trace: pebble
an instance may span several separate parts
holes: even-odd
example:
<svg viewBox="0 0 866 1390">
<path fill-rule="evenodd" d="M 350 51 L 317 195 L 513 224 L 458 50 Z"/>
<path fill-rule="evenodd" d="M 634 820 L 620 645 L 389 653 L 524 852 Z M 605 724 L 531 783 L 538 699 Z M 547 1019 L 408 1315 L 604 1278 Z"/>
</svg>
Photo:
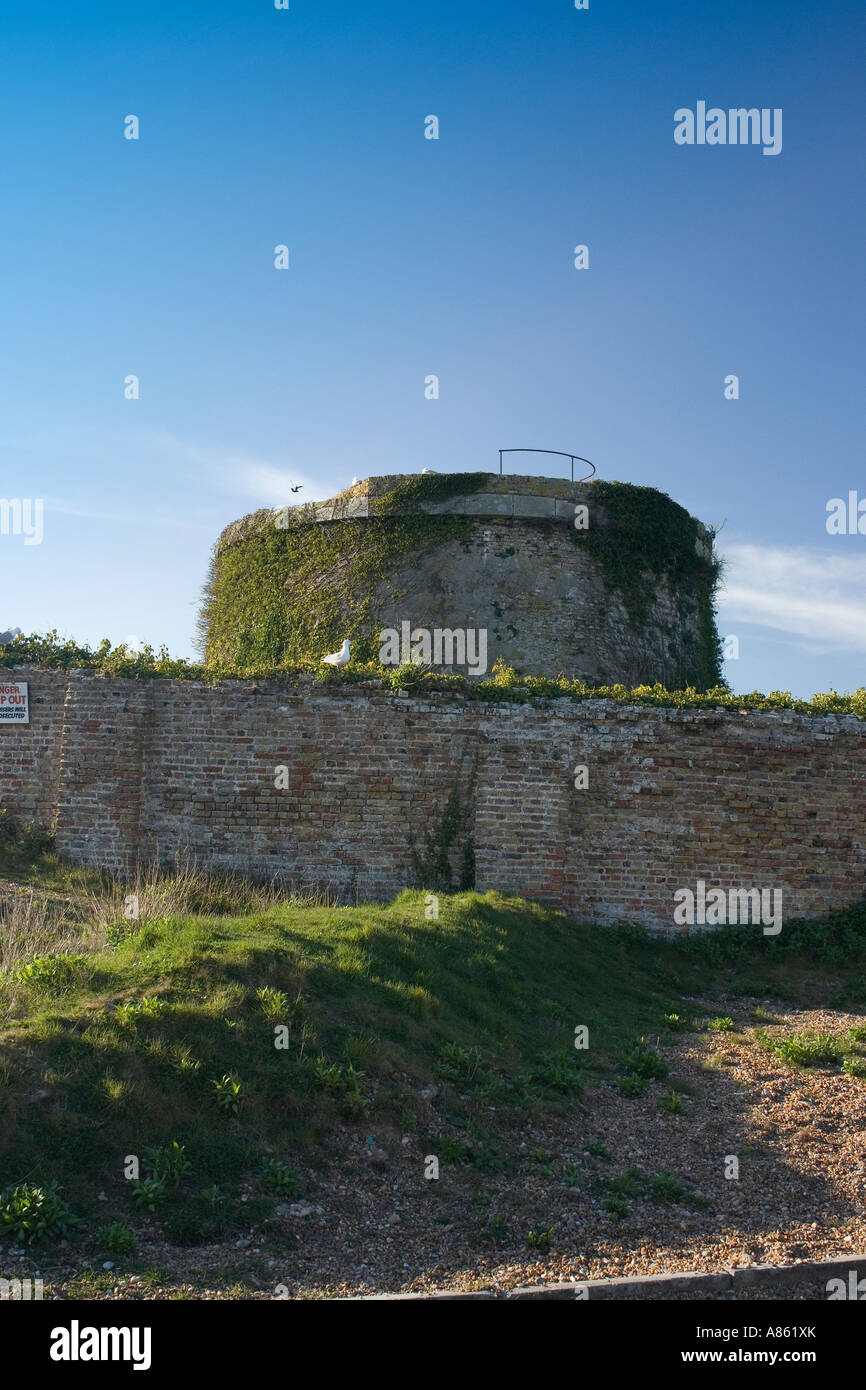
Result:
<svg viewBox="0 0 866 1390">
<path fill-rule="evenodd" d="M 339 1231 L 339 1239 L 300 1257 L 291 1288 L 326 1292 L 333 1297 L 397 1290 L 422 1292 L 480 1287 L 506 1288 L 549 1280 L 575 1280 L 823 1258 L 866 1247 L 866 1226 L 860 1205 L 852 1211 L 851 1199 L 862 1192 L 862 1171 L 855 1160 L 866 1157 L 862 1090 L 837 1073 L 816 1070 L 789 1074 L 745 1037 L 735 1066 L 727 1055 L 728 1041 L 703 1034 L 660 1044 L 678 1077 L 696 1081 L 696 1128 L 655 1113 L 661 1088 L 652 1088 L 643 1100 L 623 1100 L 612 1087 L 586 1094 L 587 1114 L 569 1119 L 543 1116 L 518 1128 L 528 1137 L 518 1152 L 543 1146 L 563 1162 L 579 1164 L 576 1153 L 591 1136 L 606 1142 L 610 1159 L 584 1157 L 582 1171 L 600 1179 L 618 1176 L 632 1161 L 649 1174 L 667 1166 L 714 1209 L 710 1213 L 655 1206 L 634 1199 L 626 1227 L 613 1227 L 586 1186 L 562 1190 L 559 1171 L 549 1182 L 535 1174 L 530 1189 L 504 1177 L 486 1180 L 493 1215 L 507 1217 L 510 1243 L 488 1258 L 478 1246 L 476 1215 L 468 1217 L 468 1194 L 459 1183 L 432 1216 L 426 1194 L 419 1196 L 414 1164 L 394 1161 L 371 1135 L 365 1145 L 350 1141 L 370 1162 L 332 1166 L 332 1182 L 325 1188 L 332 1225 L 322 1225 L 323 1238 Z M 544 1222 L 556 1228 L 550 1255 L 531 1261 L 522 1253 L 522 1231 L 538 1219 L 524 1197 L 544 1201 Z M 833 1012 L 804 1011 L 795 1017 L 777 1009 L 785 1028 L 838 1032 L 865 1019 Z M 730 1134 L 722 1151 L 747 1154 L 751 1184 L 722 1182 L 709 1135 Z M 791 1139 L 819 1113 L 835 1139 L 815 1158 L 813 1136 Z M 277 1216 L 311 1217 L 323 1211 L 310 1201 L 277 1206 Z M 720 1058 L 713 1101 L 706 1093 L 701 1066 L 714 1057 Z M 746 1019 L 754 1001 L 731 1001 L 730 1007 L 713 1010 Z M 205 1276 L 200 1265 L 190 1287 L 201 1287 Z M 418 1093 L 431 1100 L 439 1089 L 431 1085 Z M 134 1275 L 119 1282 L 127 1289 L 141 1283 Z M 357 1266 L 354 1252 L 364 1249 L 370 1258 Z M 374 1171 L 379 1162 L 390 1165 L 385 1176 Z M 779 1187 L 779 1171 L 786 1175 L 788 1188 Z M 249 1239 L 236 1242 L 240 1250 L 252 1245 Z M 762 1082 L 772 1082 L 762 1101 Z M 822 1195 L 812 1190 L 818 1178 Z M 402 1225 L 400 1237 L 388 1235 Z"/>
</svg>

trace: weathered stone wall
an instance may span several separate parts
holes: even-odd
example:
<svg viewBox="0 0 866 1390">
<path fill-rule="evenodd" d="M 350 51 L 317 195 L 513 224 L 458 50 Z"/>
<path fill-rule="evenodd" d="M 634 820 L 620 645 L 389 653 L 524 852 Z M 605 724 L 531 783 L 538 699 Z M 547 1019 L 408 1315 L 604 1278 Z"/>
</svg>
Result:
<svg viewBox="0 0 866 1390">
<path fill-rule="evenodd" d="M 372 606 L 382 626 L 399 630 L 403 620 L 413 628 L 486 630 L 489 673 L 497 658 L 525 673 L 576 676 L 592 685 L 659 683 L 671 689 L 682 688 L 693 674 L 693 654 L 700 641 L 700 614 L 692 595 L 675 592 L 670 584 L 658 578 L 645 623 L 638 628 L 628 614 L 621 594 L 605 585 L 603 574 L 591 555 L 577 547 L 567 526 L 517 518 L 505 521 L 481 520 L 467 539 L 449 541 L 407 563 L 385 582 L 372 587 Z"/>
<path fill-rule="evenodd" d="M 118 679 L 15 668 L 14 679 L 30 681 L 31 724 L 0 727 L 0 803 L 22 817 L 56 818 L 59 850 L 77 860 L 122 868 L 140 854 L 169 858 L 181 847 L 211 866 L 282 877 L 300 886 L 326 885 L 350 900 L 384 898 L 413 882 L 409 840 L 437 825 L 458 782 L 476 857 L 477 888 L 517 892 L 600 922 L 632 920 L 660 930 L 673 927 L 674 891 L 704 880 L 709 887 L 781 889 L 785 916 L 820 916 L 866 896 L 866 721 L 844 716 L 629 707 L 606 701 L 490 705 L 447 696 L 402 699 L 379 687 L 232 681 L 213 687 L 192 682 Z M 590 786 L 577 791 L 573 769 L 587 767 Z M 274 788 L 279 766 L 288 768 L 288 789 Z"/>
</svg>

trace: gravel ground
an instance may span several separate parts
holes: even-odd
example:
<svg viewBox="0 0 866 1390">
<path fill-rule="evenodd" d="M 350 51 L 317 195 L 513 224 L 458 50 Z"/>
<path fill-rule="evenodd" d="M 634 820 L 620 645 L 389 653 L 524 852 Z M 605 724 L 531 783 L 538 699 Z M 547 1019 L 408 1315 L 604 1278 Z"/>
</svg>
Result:
<svg viewBox="0 0 866 1390">
<path fill-rule="evenodd" d="M 505 1290 L 533 1284 L 688 1271 L 712 1271 L 753 1264 L 786 1264 L 866 1252 L 866 1082 L 833 1069 L 793 1070 L 759 1047 L 752 1028 L 743 1032 L 662 1034 L 657 1044 L 672 1073 L 635 1099 L 607 1083 L 568 1103 L 568 1114 L 530 1121 L 505 1108 L 487 1107 L 484 1123 L 490 1135 L 509 1147 L 502 1172 L 441 1160 L 439 1181 L 424 1179 L 425 1158 L 439 1143 L 370 1123 L 337 1133 L 325 1166 L 305 1171 L 302 1197 L 279 1204 L 275 1226 L 218 1246 L 184 1249 L 163 1243 L 156 1225 L 143 1233 L 134 1265 L 159 1269 L 165 1277 L 151 1287 L 108 1272 L 103 1297 L 274 1297 L 342 1297 L 389 1292 Z M 728 1000 L 727 1013 L 744 1023 L 758 1002 L 778 1019 L 766 1032 L 781 1037 L 791 1030 L 841 1033 L 866 1019 L 827 1009 L 794 1012 L 770 1001 Z M 610 1184 L 632 1167 L 642 1174 L 619 1221 L 601 1204 L 611 1196 Z M 54 1296 L 68 1296 L 71 1270 L 61 1248 L 41 1272 Z M 777 1292 L 749 1289 L 749 1298 L 823 1298 L 826 1292 L 807 1281 Z M 645 1181 L 665 1171 L 672 1174 L 687 1191 L 664 1200 Z M 683 1112 L 669 1115 L 659 1103 L 674 1088 L 683 1096 Z M 549 1250 L 528 1248 L 527 1233 L 552 1230 Z M 435 1088 L 427 1088 L 431 1132 L 438 1132 Z M 739 1161 L 739 1179 L 724 1176 L 731 1155 Z M 14 1274 L 18 1256 L 3 1260 Z M 33 1272 L 29 1253 L 20 1273 Z"/>
</svg>

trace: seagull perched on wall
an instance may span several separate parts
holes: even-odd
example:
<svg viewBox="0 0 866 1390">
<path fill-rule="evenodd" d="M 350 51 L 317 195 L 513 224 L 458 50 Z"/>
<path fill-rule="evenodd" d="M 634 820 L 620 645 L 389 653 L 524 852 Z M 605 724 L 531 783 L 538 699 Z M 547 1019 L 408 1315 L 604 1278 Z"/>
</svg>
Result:
<svg viewBox="0 0 866 1390">
<path fill-rule="evenodd" d="M 337 667 L 343 666 L 349 662 L 350 658 L 350 643 L 348 639 L 344 639 L 342 646 L 339 652 L 333 653 L 325 656 L 321 659 L 321 663 L 328 664 Z"/>
</svg>

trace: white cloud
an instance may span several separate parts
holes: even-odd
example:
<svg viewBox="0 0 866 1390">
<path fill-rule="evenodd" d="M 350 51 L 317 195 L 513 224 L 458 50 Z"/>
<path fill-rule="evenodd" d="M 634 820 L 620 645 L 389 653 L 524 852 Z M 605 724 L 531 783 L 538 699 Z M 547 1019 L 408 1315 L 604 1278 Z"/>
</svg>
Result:
<svg viewBox="0 0 866 1390">
<path fill-rule="evenodd" d="M 227 491 L 246 498 L 252 503 L 271 507 L 296 504 L 306 501 L 324 499 L 331 495 L 331 489 L 288 464 L 277 464 L 242 451 L 204 447 L 188 444 L 171 436 L 159 436 L 159 445 L 164 450 L 170 451 L 205 470 L 211 480 L 217 481 Z M 292 486 L 300 486 L 300 492 L 292 493 Z"/>
<path fill-rule="evenodd" d="M 238 483 L 243 485 L 243 491 L 264 505 L 276 507 L 297 504 L 309 500 L 319 500 L 319 486 L 303 474 L 286 471 L 264 463 L 245 462 L 239 472 Z M 302 492 L 293 493 L 290 488 L 300 485 Z"/>
<path fill-rule="evenodd" d="M 161 495 L 176 484 L 200 491 L 200 507 L 208 508 L 214 504 L 214 490 L 242 499 L 237 511 L 325 500 L 350 485 L 353 468 L 336 471 L 330 468 L 318 478 L 297 468 L 290 458 L 269 459 L 242 449 L 191 442 L 165 431 L 132 430 L 93 431 L 83 438 L 67 430 L 0 444 L 0 453 L 32 455 L 48 454 L 65 465 L 65 476 L 92 477 L 102 468 L 106 477 L 103 505 L 85 495 L 81 498 L 52 497 L 49 510 L 122 524 L 144 520 L 153 525 L 203 525 L 203 521 L 193 520 L 189 503 L 183 515 L 177 507 L 161 516 L 143 517 L 137 508 L 132 517 L 114 502 L 122 496 L 121 479 L 137 479 L 139 494 L 141 477 L 151 476 L 148 499 Z M 291 492 L 291 486 L 300 486 L 298 493 Z"/>
<path fill-rule="evenodd" d="M 718 602 L 719 612 L 727 627 L 738 622 L 762 626 L 805 638 L 813 650 L 837 650 L 866 651 L 866 554 L 832 554 L 825 550 L 732 544 L 722 552 L 727 564 Z"/>
<path fill-rule="evenodd" d="M 45 502 L 46 515 L 52 513 L 129 527 L 131 531 L 137 531 L 144 527 L 160 529 L 171 526 L 198 529 L 207 529 L 207 523 L 201 520 L 192 519 L 177 511 L 158 514 L 113 512 L 104 510 L 99 504 L 52 497 L 46 497 Z"/>
</svg>

